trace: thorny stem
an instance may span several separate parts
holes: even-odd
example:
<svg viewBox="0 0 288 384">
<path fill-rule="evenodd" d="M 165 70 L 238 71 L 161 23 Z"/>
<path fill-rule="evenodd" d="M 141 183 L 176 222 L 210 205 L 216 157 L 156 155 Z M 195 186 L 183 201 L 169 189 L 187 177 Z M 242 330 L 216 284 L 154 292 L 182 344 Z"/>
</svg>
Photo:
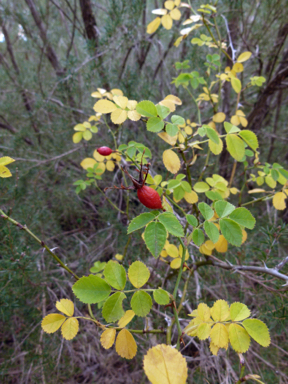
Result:
<svg viewBox="0 0 288 384">
<path fill-rule="evenodd" d="M 189 94 L 193 100 L 197 108 L 198 116 L 198 122 L 201 126 L 202 123 L 201 120 L 201 114 L 200 109 L 197 102 L 195 98 L 188 88 L 186 87 L 184 87 Z"/>
<path fill-rule="evenodd" d="M 183 151 L 180 151 L 181 156 L 186 166 L 187 176 L 189 183 L 192 188 L 193 184 L 192 186 L 192 181 L 189 165 L 187 162 L 185 155 Z"/>
<path fill-rule="evenodd" d="M 235 159 L 234 161 L 232 171 L 230 178 L 229 185 L 228 185 L 229 187 L 230 189 L 235 175 L 237 165 L 237 161 Z"/>
<path fill-rule="evenodd" d="M 167 195 L 164 196 L 176 207 L 182 212 L 185 217 L 186 215 L 186 214 L 184 210 L 172 199 Z"/>
<path fill-rule="evenodd" d="M 215 27 L 220 44 L 219 49 L 219 64 L 220 62 L 218 69 L 220 75 L 221 69 L 221 36 L 217 23 L 215 16 L 213 19 L 214 21 Z M 216 111 L 218 110 L 219 102 L 220 104 L 221 94 L 221 89 L 222 83 L 220 77 L 219 80 L 219 85 L 218 96 L 218 100 L 216 106 Z"/>
<path fill-rule="evenodd" d="M 107 196 L 101 189 L 97 184 L 95 180 L 95 185 L 97 190 L 102 194 L 103 194 L 106 200 L 118 211 L 123 214 L 125 214 L 125 212 L 119 209 Z"/>
<path fill-rule="evenodd" d="M 200 175 L 198 181 L 201 181 L 203 176 L 208 164 L 210 155 L 210 147 L 209 150 L 207 152 L 206 160 L 204 166 Z"/>
<path fill-rule="evenodd" d="M 259 202 L 260 201 L 271 199 L 274 195 L 273 194 L 269 194 L 271 195 L 261 197 L 261 198 L 256 199 L 249 202 L 245 203 L 241 205 L 242 207 L 245 206 L 255 203 Z"/>
<path fill-rule="evenodd" d="M 227 57 L 231 62 L 232 60 L 230 56 L 225 50 L 221 48 L 221 41 L 219 41 L 219 46 L 211 30 L 204 17 L 203 16 L 202 20 L 205 26 L 213 40 L 216 45 L 216 46 L 220 48 L 222 53 L 225 54 L 226 58 Z"/>
<path fill-rule="evenodd" d="M 19 228 L 25 231 L 26 232 L 38 242 L 41 246 L 41 247 L 45 248 L 50 255 L 56 260 L 58 264 L 74 277 L 77 281 L 80 278 L 68 267 L 61 261 L 57 255 L 52 252 L 46 244 L 42 241 L 32 232 L 28 229 L 26 225 L 22 225 L 18 222 L 8 216 L 0 209 L 1 218 L 2 217 L 10 222 Z"/>
</svg>

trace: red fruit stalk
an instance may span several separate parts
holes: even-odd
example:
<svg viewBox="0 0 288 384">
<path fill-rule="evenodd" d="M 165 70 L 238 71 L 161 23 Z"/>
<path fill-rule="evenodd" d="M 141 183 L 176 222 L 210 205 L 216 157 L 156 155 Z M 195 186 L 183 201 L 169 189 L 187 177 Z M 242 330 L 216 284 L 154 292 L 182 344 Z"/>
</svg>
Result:
<svg viewBox="0 0 288 384">
<path fill-rule="evenodd" d="M 100 155 L 104 156 L 108 156 L 113 152 L 114 152 L 111 148 L 104 146 L 99 148 L 98 147 L 97 151 Z"/>
<path fill-rule="evenodd" d="M 150 187 L 143 185 L 141 188 L 137 189 L 137 195 L 139 199 L 140 202 L 146 207 L 150 209 L 161 209 L 163 210 L 161 199 L 157 191 Z"/>
</svg>

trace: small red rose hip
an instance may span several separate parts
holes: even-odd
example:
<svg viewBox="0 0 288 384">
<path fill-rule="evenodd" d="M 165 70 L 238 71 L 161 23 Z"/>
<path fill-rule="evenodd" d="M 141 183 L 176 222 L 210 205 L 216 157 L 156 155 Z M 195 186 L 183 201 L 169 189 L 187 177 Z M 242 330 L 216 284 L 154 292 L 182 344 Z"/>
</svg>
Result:
<svg viewBox="0 0 288 384">
<path fill-rule="evenodd" d="M 137 190 L 137 194 L 140 202 L 146 207 L 150 209 L 161 209 L 163 210 L 161 199 L 157 191 L 150 187 L 144 185 L 144 186 L 138 189 Z"/>
<path fill-rule="evenodd" d="M 100 155 L 104 156 L 108 156 L 114 151 L 108 147 L 104 146 L 99 148 L 98 147 L 97 151 Z"/>
</svg>

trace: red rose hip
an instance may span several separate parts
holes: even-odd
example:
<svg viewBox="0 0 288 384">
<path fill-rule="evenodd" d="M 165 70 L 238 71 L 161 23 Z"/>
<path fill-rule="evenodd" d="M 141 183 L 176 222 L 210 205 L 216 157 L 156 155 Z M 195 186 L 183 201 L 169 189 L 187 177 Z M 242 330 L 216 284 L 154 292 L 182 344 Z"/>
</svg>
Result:
<svg viewBox="0 0 288 384">
<path fill-rule="evenodd" d="M 97 151 L 100 155 L 104 156 L 108 156 L 114 151 L 111 148 L 104 146 L 99 148 L 98 147 Z"/>
<path fill-rule="evenodd" d="M 161 199 L 157 191 L 150 187 L 143 185 L 143 187 L 138 189 L 137 190 L 137 195 L 139 199 L 140 202 L 146 207 L 150 209 L 163 209 Z"/>
</svg>

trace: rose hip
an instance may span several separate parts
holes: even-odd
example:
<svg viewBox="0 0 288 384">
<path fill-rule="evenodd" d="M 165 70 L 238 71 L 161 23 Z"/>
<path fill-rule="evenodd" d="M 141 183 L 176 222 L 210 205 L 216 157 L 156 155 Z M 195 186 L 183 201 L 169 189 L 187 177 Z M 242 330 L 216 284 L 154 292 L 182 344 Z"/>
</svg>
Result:
<svg viewBox="0 0 288 384">
<path fill-rule="evenodd" d="M 97 151 L 100 155 L 104 156 L 108 156 L 113 152 L 114 152 L 111 148 L 104 146 L 99 148 L 98 147 Z"/>
</svg>

